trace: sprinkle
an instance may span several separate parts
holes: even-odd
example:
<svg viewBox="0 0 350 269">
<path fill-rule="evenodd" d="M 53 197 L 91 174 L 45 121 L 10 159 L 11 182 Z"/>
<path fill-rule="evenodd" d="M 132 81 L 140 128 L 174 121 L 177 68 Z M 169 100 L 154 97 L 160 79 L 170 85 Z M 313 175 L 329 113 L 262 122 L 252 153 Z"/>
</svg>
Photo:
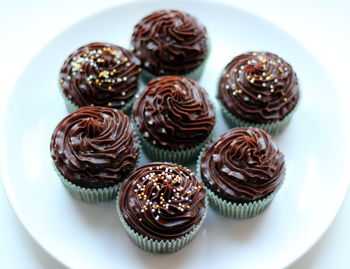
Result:
<svg viewBox="0 0 350 269">
<path fill-rule="evenodd" d="M 123 81 L 127 81 L 128 78 L 125 76 L 123 77 Z"/>
<path fill-rule="evenodd" d="M 283 99 L 286 103 L 288 100 L 288 98 L 283 98 Z"/>
<path fill-rule="evenodd" d="M 231 76 L 228 74 L 224 75 L 228 78 Z"/>
<path fill-rule="evenodd" d="M 125 91 L 122 91 L 121 94 L 123 96 L 125 96 L 126 92 L 125 94 Z"/>
<path fill-rule="evenodd" d="M 265 87 L 266 87 L 266 83 L 262 83 L 262 86 Z"/>
<path fill-rule="evenodd" d="M 142 220 L 142 218 L 139 218 L 140 223 Z"/>
<path fill-rule="evenodd" d="M 262 97 L 261 94 L 258 94 L 257 97 L 258 98 L 260 99 Z"/>
</svg>

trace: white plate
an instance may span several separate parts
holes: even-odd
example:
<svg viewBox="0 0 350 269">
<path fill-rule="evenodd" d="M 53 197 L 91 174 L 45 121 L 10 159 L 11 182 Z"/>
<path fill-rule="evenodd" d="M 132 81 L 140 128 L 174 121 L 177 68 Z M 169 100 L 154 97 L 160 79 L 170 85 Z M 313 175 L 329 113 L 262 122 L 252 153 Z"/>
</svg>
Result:
<svg viewBox="0 0 350 269">
<path fill-rule="evenodd" d="M 337 213 L 349 183 L 344 166 L 350 161 L 341 148 L 350 146 L 344 136 L 344 128 L 342 124 L 345 120 L 338 101 L 339 95 L 330 83 L 325 73 L 314 58 L 295 40 L 276 26 L 256 16 L 226 4 L 210 2 L 183 1 L 175 2 L 154 1 L 127 3 L 95 14 L 70 27 L 49 43 L 29 64 L 20 78 L 7 106 L 6 122 L 2 124 L 2 151 L 1 172 L 5 188 L 15 212 L 28 231 L 44 249 L 67 266 L 75 268 L 167 268 L 171 267 L 198 268 L 279 268 L 288 265 L 311 247 L 327 228 Z M 115 215 L 113 203 L 90 205 L 75 200 L 68 195 L 52 169 L 49 151 L 50 136 L 55 126 L 67 113 L 62 99 L 57 88 L 57 78 L 60 67 L 67 55 L 79 46 L 92 41 L 105 41 L 128 47 L 133 25 L 147 13 L 160 8 L 179 8 L 195 15 L 206 24 L 212 41 L 212 51 L 201 83 L 215 99 L 217 77 L 224 66 L 233 56 L 249 50 L 268 50 L 279 54 L 293 65 L 301 81 L 303 95 L 301 104 L 289 127 L 278 139 L 287 161 L 287 176 L 285 184 L 268 210 L 256 218 L 240 221 L 227 219 L 211 211 L 206 222 L 195 240 L 183 250 L 171 255 L 156 255 L 141 251 L 128 239 Z M 227 129 L 219 113 L 219 132 Z"/>
</svg>

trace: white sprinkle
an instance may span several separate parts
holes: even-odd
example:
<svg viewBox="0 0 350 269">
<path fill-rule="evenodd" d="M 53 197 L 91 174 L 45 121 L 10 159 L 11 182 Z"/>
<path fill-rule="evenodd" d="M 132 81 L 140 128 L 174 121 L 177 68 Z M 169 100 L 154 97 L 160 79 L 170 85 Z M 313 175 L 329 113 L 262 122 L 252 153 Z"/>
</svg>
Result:
<svg viewBox="0 0 350 269">
<path fill-rule="evenodd" d="M 121 94 L 123 96 L 125 96 L 126 92 L 125 94 L 125 91 L 122 91 Z"/>
<path fill-rule="evenodd" d="M 266 87 L 266 83 L 262 83 L 262 86 L 265 87 Z"/>
<path fill-rule="evenodd" d="M 158 214 L 155 218 L 157 221 L 159 219 L 159 215 Z"/>
<path fill-rule="evenodd" d="M 142 214 L 144 211 L 144 209 L 141 209 Z"/>
<path fill-rule="evenodd" d="M 262 97 L 261 94 L 258 94 L 257 98 L 258 97 L 260 99 Z"/>
<path fill-rule="evenodd" d="M 274 82 L 277 83 L 278 81 L 278 79 L 274 79 Z"/>
<path fill-rule="evenodd" d="M 123 81 L 127 81 L 128 78 L 125 76 L 123 77 Z"/>
<path fill-rule="evenodd" d="M 226 89 L 230 89 L 230 87 L 227 83 L 225 86 Z"/>
</svg>

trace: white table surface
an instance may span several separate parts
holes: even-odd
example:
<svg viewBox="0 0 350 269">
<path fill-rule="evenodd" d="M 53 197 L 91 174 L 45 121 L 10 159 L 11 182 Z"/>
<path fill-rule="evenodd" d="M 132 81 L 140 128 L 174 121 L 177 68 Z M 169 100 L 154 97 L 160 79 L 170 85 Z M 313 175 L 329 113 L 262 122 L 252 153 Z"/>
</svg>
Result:
<svg viewBox="0 0 350 269">
<path fill-rule="evenodd" d="M 308 48 L 323 66 L 330 76 L 338 89 L 344 92 L 349 91 L 350 51 L 350 0 L 314 0 L 310 1 L 296 0 L 292 1 L 270 0 L 252 0 L 248 1 L 240 0 L 232 0 L 231 3 L 260 15 L 273 22 L 289 32 Z M 41 0 L 27 1 L 10 1 L 0 0 L 0 50 L 1 54 L 0 71 L 0 101 L 1 117 L 4 103 L 19 75 L 30 59 L 52 38 L 71 24 L 97 11 L 116 4 L 121 1 L 111 0 L 63 0 L 54 2 Z M 61 264 L 49 256 L 30 236 L 19 222 L 6 197 L 2 184 L 0 184 L 0 268 L 64 268 Z M 338 215 L 329 229 L 315 246 L 289 268 L 333 269 L 350 268 L 349 244 L 350 240 L 350 194 L 348 194 Z"/>
</svg>

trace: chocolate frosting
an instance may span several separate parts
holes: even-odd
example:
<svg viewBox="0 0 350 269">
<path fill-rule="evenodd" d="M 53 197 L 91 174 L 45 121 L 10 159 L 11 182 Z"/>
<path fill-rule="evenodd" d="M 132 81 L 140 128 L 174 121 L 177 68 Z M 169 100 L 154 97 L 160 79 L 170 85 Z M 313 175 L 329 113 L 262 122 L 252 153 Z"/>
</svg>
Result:
<svg viewBox="0 0 350 269">
<path fill-rule="evenodd" d="M 56 166 L 60 173 L 68 180 L 74 184 L 82 187 L 93 188 L 98 188 L 112 186 L 124 180 L 135 166 L 139 152 L 137 139 L 131 123 L 126 115 L 122 112 L 114 109 L 103 107 L 83 107 L 65 117 L 57 126 L 52 135 L 50 147 L 51 155 Z"/>
<path fill-rule="evenodd" d="M 254 123 L 267 123 L 282 119 L 295 108 L 299 98 L 299 87 L 297 77 L 290 64 L 289 64 L 277 55 L 267 52 L 248 52 L 233 59 L 226 67 L 222 75 L 220 80 L 218 97 L 229 111 L 241 119 Z"/>
<path fill-rule="evenodd" d="M 199 182 L 196 176 L 189 170 L 175 164 L 158 162 L 144 165 L 132 172 L 121 188 L 119 195 L 119 202 L 120 212 L 129 226 L 139 233 L 148 237 L 158 240 L 170 240 L 178 238 L 190 232 L 201 220 L 206 210 L 204 200 L 206 193 L 202 183 Z"/>
<path fill-rule="evenodd" d="M 284 175 L 284 156 L 280 151 L 270 135 L 258 128 L 234 128 L 224 133 L 204 151 L 201 160 L 201 176 L 206 186 L 220 197 L 229 201 L 236 202 L 248 202 L 263 198 L 267 196 L 275 190 L 282 182 Z"/>
<path fill-rule="evenodd" d="M 132 43 L 136 54 L 141 60 L 145 69 L 156 75 L 180 75 L 185 74 L 193 70 L 203 62 L 207 55 L 207 32 L 205 27 L 194 17 L 184 12 L 176 10 L 161 10 L 152 13 L 144 18 L 135 26 L 132 38 Z"/>
<path fill-rule="evenodd" d="M 163 76 L 155 79 L 149 82 L 146 88 L 141 94 L 134 104 L 133 113 L 134 119 L 140 133 L 151 143 L 162 148 L 171 149 L 188 148 L 200 143 L 206 139 L 212 131 L 215 124 L 215 116 L 213 107 L 205 90 L 199 86 L 197 82 L 189 78 L 177 76 Z"/>
<path fill-rule="evenodd" d="M 130 51 L 118 46 L 106 43 L 92 43 L 81 47 L 69 56 L 64 63 L 60 75 L 60 84 L 64 94 L 75 104 L 80 107 L 93 105 L 100 106 L 107 106 L 120 109 L 136 94 L 138 83 L 138 77 L 141 70 L 140 65 L 140 60 Z"/>
</svg>

